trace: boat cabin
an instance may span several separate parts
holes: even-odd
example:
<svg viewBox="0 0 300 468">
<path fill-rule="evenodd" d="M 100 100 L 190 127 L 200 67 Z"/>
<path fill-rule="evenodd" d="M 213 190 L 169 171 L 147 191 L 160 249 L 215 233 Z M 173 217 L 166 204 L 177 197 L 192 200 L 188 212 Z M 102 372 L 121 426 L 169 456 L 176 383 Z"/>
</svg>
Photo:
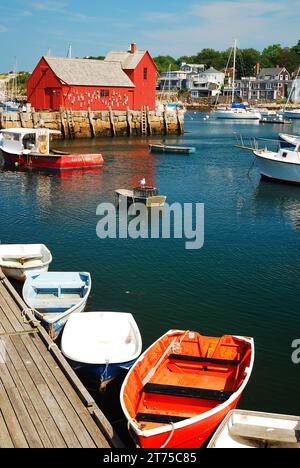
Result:
<svg viewBox="0 0 300 468">
<path fill-rule="evenodd" d="M 50 152 L 50 140 L 52 135 L 61 135 L 61 132 L 47 129 L 32 129 L 13 128 L 0 131 L 1 137 L 1 149 L 7 153 L 17 155 L 31 155 L 29 154 L 48 155 Z"/>
</svg>

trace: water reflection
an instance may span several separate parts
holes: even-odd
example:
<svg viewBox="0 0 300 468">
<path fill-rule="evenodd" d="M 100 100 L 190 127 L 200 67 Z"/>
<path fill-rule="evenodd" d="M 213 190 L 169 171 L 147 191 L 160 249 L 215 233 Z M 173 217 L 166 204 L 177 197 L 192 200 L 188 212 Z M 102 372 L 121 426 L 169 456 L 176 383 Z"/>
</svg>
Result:
<svg viewBox="0 0 300 468">
<path fill-rule="evenodd" d="M 262 179 L 261 180 L 254 193 L 253 198 L 255 207 L 259 210 L 270 209 L 275 210 L 274 217 L 276 213 L 280 213 L 281 216 L 290 218 L 299 232 L 300 230 L 300 187 L 295 185 L 280 184 L 280 183 L 269 181 Z"/>
</svg>

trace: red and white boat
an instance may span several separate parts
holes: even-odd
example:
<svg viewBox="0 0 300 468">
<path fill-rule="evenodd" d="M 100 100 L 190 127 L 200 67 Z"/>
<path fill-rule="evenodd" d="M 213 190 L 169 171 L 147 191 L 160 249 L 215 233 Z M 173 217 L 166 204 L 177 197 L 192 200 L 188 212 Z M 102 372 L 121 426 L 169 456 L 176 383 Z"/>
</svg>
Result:
<svg viewBox="0 0 300 468">
<path fill-rule="evenodd" d="M 143 448 L 199 448 L 206 442 L 231 410 L 235 409 L 249 381 L 254 366 L 254 343 L 253 338 L 233 336 L 224 336 L 220 338 L 205 337 L 196 332 L 171 330 L 150 347 L 135 364 L 125 379 L 121 392 L 121 405 L 128 422 L 130 433 L 137 444 Z"/>
<path fill-rule="evenodd" d="M 15 167 L 22 167 L 44 169 L 49 170 L 65 170 L 101 168 L 104 163 L 102 154 L 71 154 L 50 149 L 50 139 L 52 135 L 59 135 L 60 132 L 42 128 L 40 129 L 32 129 L 12 128 L 0 131 L 0 146 L 3 156 L 6 165 L 12 165 Z"/>
</svg>

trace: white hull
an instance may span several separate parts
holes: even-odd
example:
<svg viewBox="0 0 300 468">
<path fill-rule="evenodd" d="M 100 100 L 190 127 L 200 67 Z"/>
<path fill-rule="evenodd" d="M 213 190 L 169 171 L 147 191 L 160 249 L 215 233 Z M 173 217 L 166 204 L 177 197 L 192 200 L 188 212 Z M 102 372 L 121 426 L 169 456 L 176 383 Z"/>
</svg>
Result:
<svg viewBox="0 0 300 468">
<path fill-rule="evenodd" d="M 49 267 L 49 265 L 45 266 L 43 266 L 23 268 L 16 268 L 4 267 L 2 266 L 1 268 L 3 272 L 7 277 L 18 281 L 25 282 L 27 278 L 28 278 L 33 274 L 38 274 L 43 273 L 48 271 Z"/>
<path fill-rule="evenodd" d="M 260 113 L 247 111 L 248 112 L 239 112 L 229 111 L 223 110 L 225 111 L 216 111 L 213 113 L 214 117 L 218 119 L 229 120 L 259 120 L 261 119 L 261 115 Z"/>
<path fill-rule="evenodd" d="M 261 156 L 256 153 L 257 158 L 257 162 L 261 175 L 271 179 L 278 180 L 286 182 L 300 184 L 300 164 L 296 164 L 278 161 L 264 157 Z"/>
<path fill-rule="evenodd" d="M 234 410 L 225 419 L 215 434 L 208 446 L 209 449 L 221 449 L 228 448 L 242 449 L 265 448 L 300 448 L 299 435 L 298 437 L 300 417 L 255 412 L 240 410 Z"/>
</svg>

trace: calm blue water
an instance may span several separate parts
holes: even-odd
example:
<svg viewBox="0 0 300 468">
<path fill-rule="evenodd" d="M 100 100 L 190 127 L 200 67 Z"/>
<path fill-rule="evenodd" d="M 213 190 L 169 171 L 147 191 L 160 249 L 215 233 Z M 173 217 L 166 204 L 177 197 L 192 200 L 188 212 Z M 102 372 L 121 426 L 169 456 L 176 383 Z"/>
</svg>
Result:
<svg viewBox="0 0 300 468">
<path fill-rule="evenodd" d="M 149 155 L 146 139 L 126 139 L 66 142 L 56 147 L 72 147 L 85 152 L 102 151 L 105 158 L 105 168 L 99 172 L 71 172 L 60 175 L 24 172 L 0 172 L 0 238 L 3 243 L 29 243 L 40 242 L 48 245 L 54 256 L 52 270 L 83 270 L 91 272 L 93 279 L 93 292 L 89 302 L 89 310 L 129 311 L 134 314 L 142 332 L 145 348 L 170 328 L 194 329 L 206 335 L 239 334 L 255 337 L 257 353 L 254 374 L 241 403 L 242 408 L 283 413 L 300 414 L 299 387 L 300 366 L 291 363 L 291 342 L 300 336 L 300 188 L 262 182 L 255 165 L 248 174 L 253 159 L 251 154 L 234 148 L 236 131 L 250 137 L 277 138 L 279 131 L 300 133 L 300 123 L 292 128 L 267 125 L 204 121 L 202 114 L 192 114 L 186 122 L 187 133 L 184 138 L 167 138 L 169 143 L 183 143 L 197 147 L 196 155 L 189 156 L 167 155 Z M 99 240 L 96 235 L 97 216 L 96 209 L 99 202 L 114 200 L 113 191 L 118 188 L 131 186 L 143 177 L 155 183 L 171 202 L 205 202 L 205 246 L 200 251 L 186 251 L 182 240 Z"/>
</svg>

